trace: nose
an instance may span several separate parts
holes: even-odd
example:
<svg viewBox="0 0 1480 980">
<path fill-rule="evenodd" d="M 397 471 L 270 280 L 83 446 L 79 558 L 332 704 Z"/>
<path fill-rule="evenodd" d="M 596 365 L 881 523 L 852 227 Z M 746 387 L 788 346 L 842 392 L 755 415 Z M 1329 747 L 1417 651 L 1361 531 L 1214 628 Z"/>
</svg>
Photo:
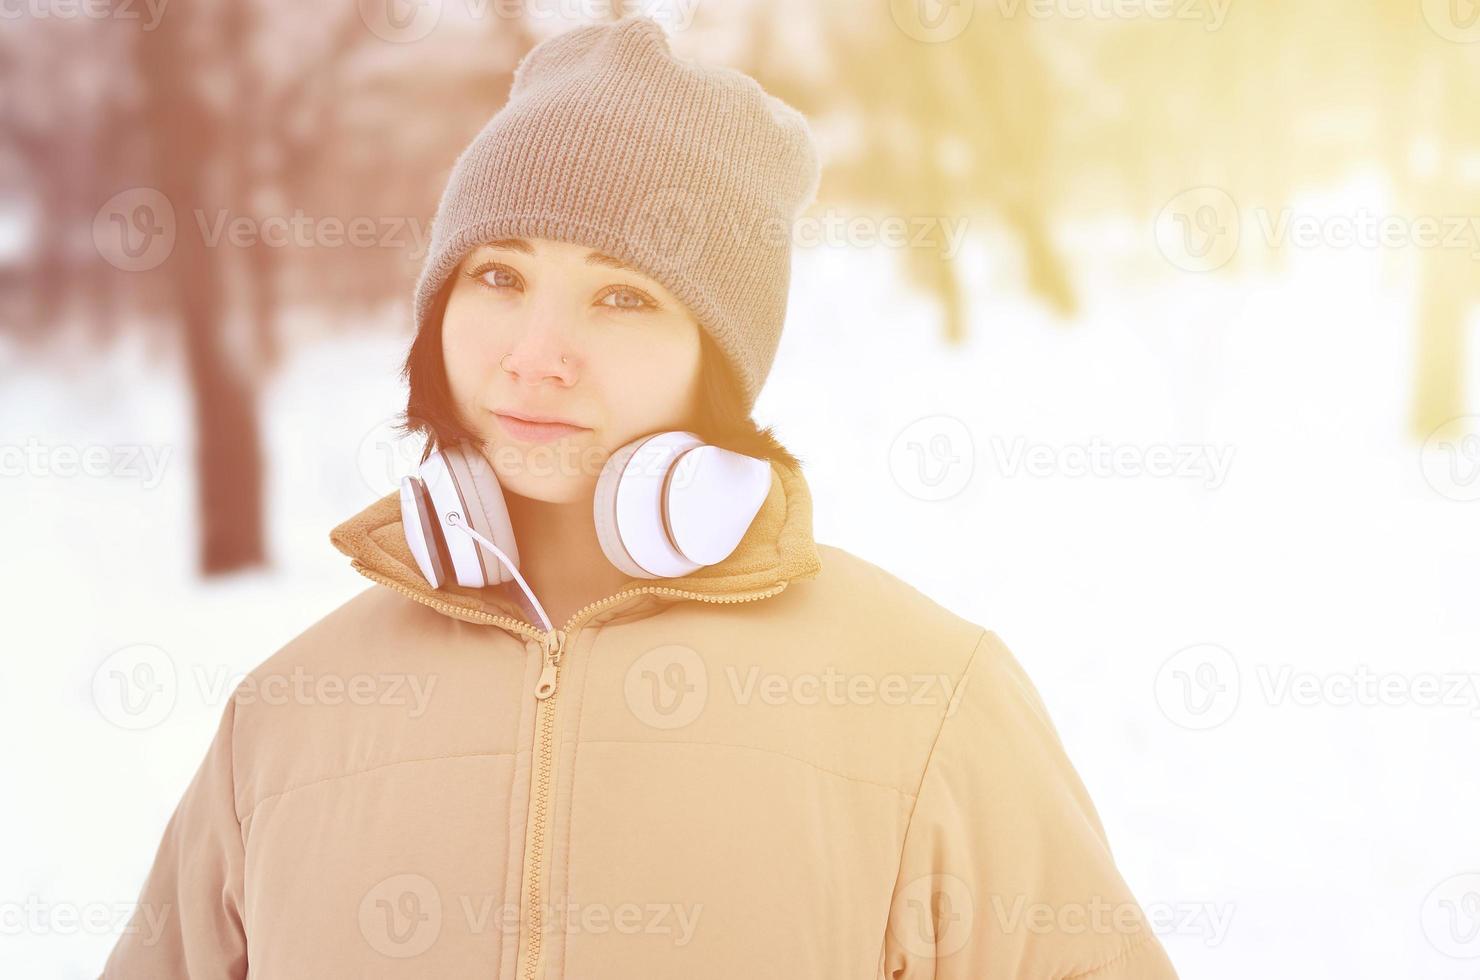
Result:
<svg viewBox="0 0 1480 980">
<path fill-rule="evenodd" d="M 499 366 L 518 383 L 536 386 L 551 378 L 563 386 L 569 387 L 575 380 L 575 358 L 562 351 L 564 344 L 558 331 L 528 331 L 500 358 Z"/>
</svg>

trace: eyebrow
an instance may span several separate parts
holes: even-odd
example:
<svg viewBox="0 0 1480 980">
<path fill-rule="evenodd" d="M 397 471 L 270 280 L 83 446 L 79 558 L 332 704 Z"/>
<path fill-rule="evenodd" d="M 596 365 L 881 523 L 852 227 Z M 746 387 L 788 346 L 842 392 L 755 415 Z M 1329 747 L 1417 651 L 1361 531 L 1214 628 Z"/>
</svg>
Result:
<svg viewBox="0 0 1480 980">
<path fill-rule="evenodd" d="M 603 266 L 639 275 L 646 275 L 641 271 L 614 257 L 600 252 L 592 252 L 586 256 L 585 261 L 586 265 Z M 498 249 L 504 249 L 530 255 L 534 252 L 533 247 L 526 239 L 504 239 L 486 243 L 483 247 Z"/>
</svg>

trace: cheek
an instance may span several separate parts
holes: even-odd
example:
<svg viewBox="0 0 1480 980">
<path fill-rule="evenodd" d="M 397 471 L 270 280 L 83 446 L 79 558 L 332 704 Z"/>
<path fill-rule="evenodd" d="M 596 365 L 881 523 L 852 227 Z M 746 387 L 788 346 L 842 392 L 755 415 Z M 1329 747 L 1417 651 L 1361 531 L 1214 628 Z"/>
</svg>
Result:
<svg viewBox="0 0 1480 980">
<path fill-rule="evenodd" d="M 449 385 L 455 398 L 462 401 L 469 392 L 475 391 L 499 356 L 491 337 L 485 332 L 472 329 L 466 319 L 453 316 L 450 308 L 443 322 L 442 337 L 443 362 Z"/>
<path fill-rule="evenodd" d="M 671 425 L 687 415 L 691 394 L 699 372 L 700 350 L 697 334 L 678 332 L 659 337 L 630 338 L 599 352 L 593 351 L 588 364 L 587 380 L 597 381 L 605 400 L 626 423 L 622 428 L 655 429 Z"/>
</svg>

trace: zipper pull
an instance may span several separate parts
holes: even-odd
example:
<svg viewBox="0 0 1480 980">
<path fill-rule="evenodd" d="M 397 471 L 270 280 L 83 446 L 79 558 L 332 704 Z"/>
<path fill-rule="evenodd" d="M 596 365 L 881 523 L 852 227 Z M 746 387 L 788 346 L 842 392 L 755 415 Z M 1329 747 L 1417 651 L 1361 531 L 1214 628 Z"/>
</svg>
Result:
<svg viewBox="0 0 1480 980">
<path fill-rule="evenodd" d="M 546 700 L 555 694 L 557 682 L 557 667 L 563 652 L 565 637 L 564 631 L 556 629 L 547 636 L 542 645 L 544 650 L 544 665 L 535 690 L 535 695 L 538 700 Z"/>
</svg>

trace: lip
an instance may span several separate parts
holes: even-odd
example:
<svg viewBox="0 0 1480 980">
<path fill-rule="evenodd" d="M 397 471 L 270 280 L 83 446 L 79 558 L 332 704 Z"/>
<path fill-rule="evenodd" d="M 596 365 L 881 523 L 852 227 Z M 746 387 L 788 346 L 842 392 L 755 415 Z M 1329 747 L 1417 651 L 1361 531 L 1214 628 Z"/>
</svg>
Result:
<svg viewBox="0 0 1480 980">
<path fill-rule="evenodd" d="M 547 443 L 582 432 L 589 431 L 588 427 L 581 426 L 562 419 L 546 416 L 534 416 L 493 411 L 500 425 L 512 438 L 529 443 Z"/>
</svg>

